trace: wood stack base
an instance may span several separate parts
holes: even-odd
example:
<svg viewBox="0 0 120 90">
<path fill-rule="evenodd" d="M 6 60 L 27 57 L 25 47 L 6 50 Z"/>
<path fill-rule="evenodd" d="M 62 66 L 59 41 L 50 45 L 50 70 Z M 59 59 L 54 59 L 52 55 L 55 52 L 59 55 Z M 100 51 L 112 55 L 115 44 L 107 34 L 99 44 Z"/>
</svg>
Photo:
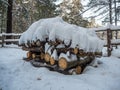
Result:
<svg viewBox="0 0 120 90">
<path fill-rule="evenodd" d="M 31 59 L 33 58 L 23 58 L 23 60 L 24 60 L 31 63 L 31 65 L 38 68 L 43 67 L 47 68 L 51 71 L 55 71 L 61 73 L 65 75 L 80 74 L 82 73 L 84 69 L 88 64 L 92 62 L 92 60 L 95 60 L 90 58 L 90 61 L 88 58 L 86 59 L 87 61 L 84 60 L 80 61 L 74 61 L 74 64 L 76 65 L 71 65 L 72 62 L 69 62 L 70 66 L 69 67 L 65 69 L 59 67 L 61 66 L 58 65 L 58 61 L 56 61 L 54 65 L 51 65 L 50 62 L 46 62 L 45 60 L 41 60 L 41 59 L 37 57 L 38 58 Z"/>
<path fill-rule="evenodd" d="M 85 51 L 78 48 L 71 48 L 70 45 L 66 46 L 63 42 L 59 41 L 55 42 L 49 42 L 48 44 L 50 45 L 47 50 L 46 52 L 45 49 L 45 42 L 43 42 L 37 41 L 36 44 L 32 45 L 34 44 L 27 45 L 30 47 L 26 47 L 24 44 L 22 47 L 23 50 L 28 51 L 26 55 L 26 56 L 27 57 L 22 59 L 29 62 L 35 67 L 45 67 L 49 69 L 51 71 L 56 71 L 63 74 L 68 75 L 77 74 L 81 74 L 86 66 L 90 64 L 95 58 L 95 57 L 100 56 L 102 56 L 102 53 L 100 52 L 85 52 Z M 56 59 L 55 55 L 59 57 Z M 74 60 L 72 60 L 74 55 L 74 58 L 75 56 Z M 62 45 L 62 47 L 61 47 L 58 45 Z"/>
</svg>

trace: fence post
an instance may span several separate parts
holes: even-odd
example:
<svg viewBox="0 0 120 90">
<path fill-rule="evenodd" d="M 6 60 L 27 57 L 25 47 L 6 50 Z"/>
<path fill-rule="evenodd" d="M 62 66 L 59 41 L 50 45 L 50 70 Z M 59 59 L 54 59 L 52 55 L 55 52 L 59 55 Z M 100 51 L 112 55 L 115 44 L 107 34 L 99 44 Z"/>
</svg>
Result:
<svg viewBox="0 0 120 90">
<path fill-rule="evenodd" d="M 115 31 L 116 36 L 115 37 L 116 40 L 118 37 L 118 31 Z M 115 48 L 117 49 L 117 47 L 118 49 L 117 44 Z"/>
<path fill-rule="evenodd" d="M 107 48 L 108 56 L 112 55 L 111 54 L 112 49 L 111 46 L 111 30 L 109 29 L 107 29 Z"/>
<path fill-rule="evenodd" d="M 4 44 L 5 36 L 2 32 L 2 47 L 4 47 Z"/>
</svg>

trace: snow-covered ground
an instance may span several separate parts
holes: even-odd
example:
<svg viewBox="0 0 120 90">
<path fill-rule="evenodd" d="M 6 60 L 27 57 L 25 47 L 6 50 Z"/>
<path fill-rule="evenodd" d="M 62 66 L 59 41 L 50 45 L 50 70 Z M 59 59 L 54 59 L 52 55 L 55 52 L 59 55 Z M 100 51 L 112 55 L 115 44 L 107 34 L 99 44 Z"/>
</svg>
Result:
<svg viewBox="0 0 120 90">
<path fill-rule="evenodd" d="M 83 74 L 79 75 L 64 75 L 57 72 L 52 72 L 45 68 L 36 68 L 34 67 L 28 62 L 23 61 L 22 58 L 23 57 L 26 55 L 26 52 L 21 50 L 20 48 L 14 47 L 16 48 L 7 47 L 5 48 L 0 48 L 0 90 L 120 90 L 120 58 L 118 58 L 115 56 L 98 58 L 96 59 L 102 62 L 102 64 L 99 64 L 97 68 L 90 66 L 89 66 L 84 70 Z M 113 55 L 117 55 L 114 53 L 120 54 L 119 50 L 115 50 L 117 51 L 113 52 Z"/>
</svg>

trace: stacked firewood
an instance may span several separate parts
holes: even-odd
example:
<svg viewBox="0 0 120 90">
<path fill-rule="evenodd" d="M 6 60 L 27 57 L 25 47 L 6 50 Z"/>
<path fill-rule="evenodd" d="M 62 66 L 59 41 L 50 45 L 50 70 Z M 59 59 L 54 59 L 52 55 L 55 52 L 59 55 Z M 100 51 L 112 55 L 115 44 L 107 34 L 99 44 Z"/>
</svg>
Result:
<svg viewBox="0 0 120 90">
<path fill-rule="evenodd" d="M 96 56 L 101 56 L 102 53 L 101 52 L 104 44 L 103 43 L 97 36 L 95 32 L 88 29 L 87 28 L 79 27 L 78 26 L 67 23 L 60 17 L 56 17 L 54 18 L 42 19 L 35 22 L 28 28 L 28 30 L 23 33 L 20 38 L 19 43 L 22 47 L 22 49 L 28 51 L 25 60 L 30 61 L 32 65 L 36 66 L 37 67 L 46 67 L 51 70 L 60 72 L 66 74 L 70 74 L 74 73 L 79 74 L 84 70 L 84 68 L 94 60 Z"/>
<path fill-rule="evenodd" d="M 87 52 L 82 49 L 81 49 L 77 47 L 73 48 L 69 46 L 71 46 L 71 41 L 67 46 L 64 42 L 64 41 L 57 39 L 54 41 L 48 40 L 48 38 L 47 37 L 45 41 L 36 40 L 38 41 L 34 42 L 27 42 L 27 44 L 23 44 L 21 45 L 23 50 L 24 50 L 28 51 L 26 56 L 25 60 L 30 61 L 31 61 L 32 65 L 36 66 L 37 67 L 47 67 L 51 69 L 49 70 L 52 70 L 64 73 L 65 74 L 71 74 L 75 73 L 78 74 L 82 73 L 82 72 L 86 66 L 92 62 L 95 58 L 96 56 L 100 56 L 103 54 L 100 52 Z"/>
</svg>

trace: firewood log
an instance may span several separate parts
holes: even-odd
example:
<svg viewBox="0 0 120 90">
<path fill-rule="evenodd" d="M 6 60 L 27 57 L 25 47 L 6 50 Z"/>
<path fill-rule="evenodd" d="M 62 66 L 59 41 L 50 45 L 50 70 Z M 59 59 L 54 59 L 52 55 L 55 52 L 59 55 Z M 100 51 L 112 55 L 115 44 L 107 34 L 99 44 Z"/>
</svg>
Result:
<svg viewBox="0 0 120 90">
<path fill-rule="evenodd" d="M 64 44 L 62 43 L 64 42 L 58 39 L 55 39 L 55 41 L 50 41 L 52 40 L 48 41 L 48 43 L 49 45 L 57 47 L 55 46 L 58 46 L 60 44 Z"/>
<path fill-rule="evenodd" d="M 37 47 L 41 46 L 41 44 L 40 40 L 37 40 L 36 42 L 36 46 L 39 46 Z"/>
<path fill-rule="evenodd" d="M 44 58 L 46 62 L 49 62 L 50 61 L 50 57 L 51 57 L 49 53 L 46 52 Z"/>
<path fill-rule="evenodd" d="M 26 41 L 28 42 L 24 45 L 27 47 L 31 47 L 31 45 L 30 41 Z"/>
<path fill-rule="evenodd" d="M 35 53 L 33 53 L 32 56 L 33 59 L 37 59 L 35 58 L 40 59 L 41 59 L 41 54 L 40 55 Z M 42 56 L 42 58 L 45 57 L 43 56 Z M 42 59 L 42 60 L 43 60 L 43 59 Z"/>
<path fill-rule="evenodd" d="M 75 53 L 73 54 L 78 54 L 79 50 L 79 49 L 75 47 L 73 52 Z"/>
<path fill-rule="evenodd" d="M 81 52 L 78 54 L 80 57 L 84 57 L 88 55 L 88 53 L 82 52 Z"/>
<path fill-rule="evenodd" d="M 82 70 L 82 67 L 81 66 L 77 66 L 75 69 L 76 74 L 81 74 Z"/>
<path fill-rule="evenodd" d="M 42 47 L 30 47 L 32 48 L 23 46 L 22 49 L 26 51 L 39 52 L 44 52 L 44 47 L 40 46 Z"/>
<path fill-rule="evenodd" d="M 45 54 L 44 53 L 40 53 L 40 59 L 42 59 L 43 60 L 45 56 Z"/>
<path fill-rule="evenodd" d="M 85 60 L 76 60 L 69 62 L 65 59 L 67 58 L 62 57 L 59 59 L 58 64 L 59 67 L 64 70 L 67 69 L 69 69 L 76 66 L 86 65 L 90 63 L 94 58 L 91 56 L 90 57 L 88 56 L 83 59 Z"/>
<path fill-rule="evenodd" d="M 32 54 L 32 59 L 35 59 L 37 57 L 35 53 Z"/>
<path fill-rule="evenodd" d="M 102 56 L 102 52 L 81 52 L 80 50 L 79 54 L 81 57 L 90 56 L 94 56 L 98 57 Z"/>
<path fill-rule="evenodd" d="M 55 64 L 55 60 L 54 57 L 50 57 L 50 64 L 53 65 Z"/>
<path fill-rule="evenodd" d="M 56 49 L 58 54 L 60 54 L 62 52 L 63 53 L 67 53 L 68 51 L 73 54 L 74 54 L 74 49 L 72 48 L 55 48 L 52 50 Z"/>
<path fill-rule="evenodd" d="M 64 43 L 63 42 L 62 40 L 56 38 L 55 41 L 60 44 Z"/>
<path fill-rule="evenodd" d="M 102 52 L 96 52 L 94 53 L 96 57 L 98 57 L 102 56 Z"/>
<path fill-rule="evenodd" d="M 59 54 L 60 53 L 62 52 L 63 53 L 67 53 L 68 51 L 72 54 L 76 54 L 75 55 L 79 53 L 79 49 L 77 48 L 55 48 Z"/>
<path fill-rule="evenodd" d="M 27 57 L 28 59 L 32 58 L 32 52 L 28 51 L 27 53 Z"/>
<path fill-rule="evenodd" d="M 36 46 L 36 42 L 34 41 L 31 42 L 31 47 L 35 47 Z"/>
<path fill-rule="evenodd" d="M 62 69 L 66 69 L 68 67 L 68 63 L 66 59 L 63 57 L 61 57 L 58 62 L 59 67 Z"/>
<path fill-rule="evenodd" d="M 48 44 L 52 46 L 56 46 L 60 44 L 55 41 L 49 41 Z"/>
</svg>

